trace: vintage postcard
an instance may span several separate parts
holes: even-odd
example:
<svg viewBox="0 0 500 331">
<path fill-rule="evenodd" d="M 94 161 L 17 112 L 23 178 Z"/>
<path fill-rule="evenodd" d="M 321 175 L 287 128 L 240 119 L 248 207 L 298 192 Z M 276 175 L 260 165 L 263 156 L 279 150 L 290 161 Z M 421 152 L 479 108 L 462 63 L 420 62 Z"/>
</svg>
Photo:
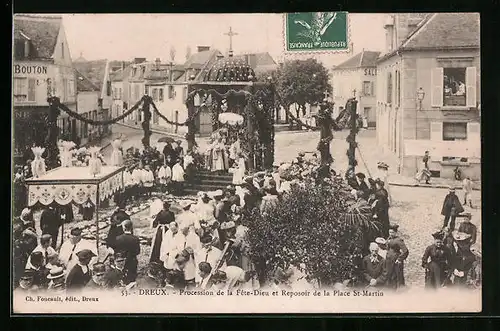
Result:
<svg viewBox="0 0 500 331">
<path fill-rule="evenodd" d="M 320 12 L 316 13 L 245 14 L 14 14 L 12 54 L 12 252 L 11 293 L 13 314 L 118 313 L 337 313 L 480 312 L 482 308 L 481 181 L 480 19 L 478 13 L 377 13 Z"/>
</svg>

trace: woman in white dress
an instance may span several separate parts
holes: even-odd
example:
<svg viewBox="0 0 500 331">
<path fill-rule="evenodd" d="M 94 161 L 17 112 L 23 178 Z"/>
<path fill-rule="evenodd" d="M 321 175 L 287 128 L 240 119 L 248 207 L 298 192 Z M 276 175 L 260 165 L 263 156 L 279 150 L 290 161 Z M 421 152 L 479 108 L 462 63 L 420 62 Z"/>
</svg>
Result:
<svg viewBox="0 0 500 331">
<path fill-rule="evenodd" d="M 112 141 L 111 144 L 112 148 L 113 148 L 110 159 L 110 165 L 113 166 L 119 166 L 123 165 L 123 154 L 121 149 L 122 145 L 122 142 L 121 137 Z"/>
<path fill-rule="evenodd" d="M 233 184 L 237 186 L 241 185 L 244 181 L 243 180 L 245 176 L 246 169 L 245 160 L 242 153 L 239 153 L 238 156 L 236 167 L 233 171 Z"/>
</svg>

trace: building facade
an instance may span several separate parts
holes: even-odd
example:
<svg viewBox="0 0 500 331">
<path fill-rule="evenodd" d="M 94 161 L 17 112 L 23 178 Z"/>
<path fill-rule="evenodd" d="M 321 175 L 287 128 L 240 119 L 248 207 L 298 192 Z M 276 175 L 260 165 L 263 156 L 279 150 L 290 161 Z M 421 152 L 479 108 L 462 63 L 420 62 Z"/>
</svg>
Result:
<svg viewBox="0 0 500 331">
<path fill-rule="evenodd" d="M 86 118 L 90 119 L 97 118 L 99 100 L 100 96 L 100 89 L 89 79 L 75 69 L 77 80 L 77 112 Z M 85 145 L 91 141 L 91 126 L 83 121 L 79 121 L 79 125 L 77 128 L 77 133 L 78 137 L 76 142 L 80 145 Z"/>
<path fill-rule="evenodd" d="M 355 55 L 339 65 L 333 68 L 332 73 L 333 100 L 335 104 L 334 109 L 334 117 L 338 116 L 345 106 L 347 100 L 355 96 L 358 101 L 357 111 L 360 116 L 366 118 L 369 127 L 376 127 L 376 93 L 377 59 L 381 52 L 363 51 Z"/>
<path fill-rule="evenodd" d="M 88 115 L 90 119 L 99 121 L 106 120 L 111 118 L 111 107 L 113 102 L 112 97 L 112 90 L 110 75 L 111 68 L 109 60 L 96 60 L 94 61 L 75 61 L 73 65 L 80 75 L 89 80 L 98 90 L 98 95 L 97 104 L 95 104 L 95 109 L 91 111 Z M 103 126 L 90 126 L 88 130 L 88 140 L 92 142 L 96 141 L 103 137 L 108 135 L 111 133 L 110 126 L 107 125 Z"/>
<path fill-rule="evenodd" d="M 377 76 L 377 137 L 379 144 L 399 157 L 399 172 L 408 175 L 414 175 L 422 166 L 422 157 L 425 151 L 429 151 L 431 158 L 429 166 L 434 177 L 452 178 L 456 167 L 460 169 L 463 175 L 468 176 L 475 180 L 480 179 L 480 68 L 479 15 L 471 13 L 438 13 L 436 14 L 397 14 L 389 16 L 385 26 L 387 38 L 387 51 L 378 59 Z"/>
<path fill-rule="evenodd" d="M 18 158 L 30 154 L 27 150 L 34 144 L 42 147 L 47 133 L 46 119 L 49 109 L 47 98 L 51 96 L 56 96 L 72 110 L 76 110 L 76 80 L 75 73 L 72 67 L 72 61 L 61 17 L 34 15 L 15 15 L 14 19 L 13 62 L 13 80 L 12 84 L 13 92 L 13 100 L 12 98 L 15 137 L 14 142 L 14 158 Z M 60 135 L 67 139 L 75 138 L 77 128 L 65 113 L 61 112 L 57 123 L 60 129 Z"/>
</svg>

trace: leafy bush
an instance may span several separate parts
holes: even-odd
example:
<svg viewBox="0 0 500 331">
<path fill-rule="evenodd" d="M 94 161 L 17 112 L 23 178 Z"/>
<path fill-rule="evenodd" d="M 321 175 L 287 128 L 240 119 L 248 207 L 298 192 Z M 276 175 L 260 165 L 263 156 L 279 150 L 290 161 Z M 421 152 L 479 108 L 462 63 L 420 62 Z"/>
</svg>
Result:
<svg viewBox="0 0 500 331">
<path fill-rule="evenodd" d="M 366 211 L 355 208 L 351 208 L 353 200 L 349 190 L 339 177 L 332 179 L 328 179 L 320 185 L 316 185 L 308 181 L 302 186 L 295 187 L 287 194 L 283 198 L 277 206 L 262 214 L 255 212 L 248 225 L 252 259 L 258 264 L 258 261 L 265 261 L 265 266 L 261 266 L 260 273 L 265 273 L 265 278 L 269 277 L 276 267 L 287 268 L 290 264 L 298 267 L 302 264 L 310 278 L 319 280 L 322 286 L 349 279 L 356 278 L 359 274 L 360 257 L 363 246 L 363 236 L 364 228 L 367 222 Z"/>
</svg>

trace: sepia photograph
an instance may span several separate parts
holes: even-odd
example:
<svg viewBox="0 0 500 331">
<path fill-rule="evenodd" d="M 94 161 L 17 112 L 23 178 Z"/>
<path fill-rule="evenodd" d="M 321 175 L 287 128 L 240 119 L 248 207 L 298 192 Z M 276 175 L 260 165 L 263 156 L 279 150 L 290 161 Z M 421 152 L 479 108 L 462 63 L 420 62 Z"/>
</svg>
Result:
<svg viewBox="0 0 500 331">
<path fill-rule="evenodd" d="M 206 14 L 17 14 L 13 15 L 12 70 L 11 312 L 15 314 L 118 313 L 336 313 L 480 312 L 482 308 L 480 18 L 479 13 L 392 13 L 304 12 L 298 13 Z"/>
</svg>

